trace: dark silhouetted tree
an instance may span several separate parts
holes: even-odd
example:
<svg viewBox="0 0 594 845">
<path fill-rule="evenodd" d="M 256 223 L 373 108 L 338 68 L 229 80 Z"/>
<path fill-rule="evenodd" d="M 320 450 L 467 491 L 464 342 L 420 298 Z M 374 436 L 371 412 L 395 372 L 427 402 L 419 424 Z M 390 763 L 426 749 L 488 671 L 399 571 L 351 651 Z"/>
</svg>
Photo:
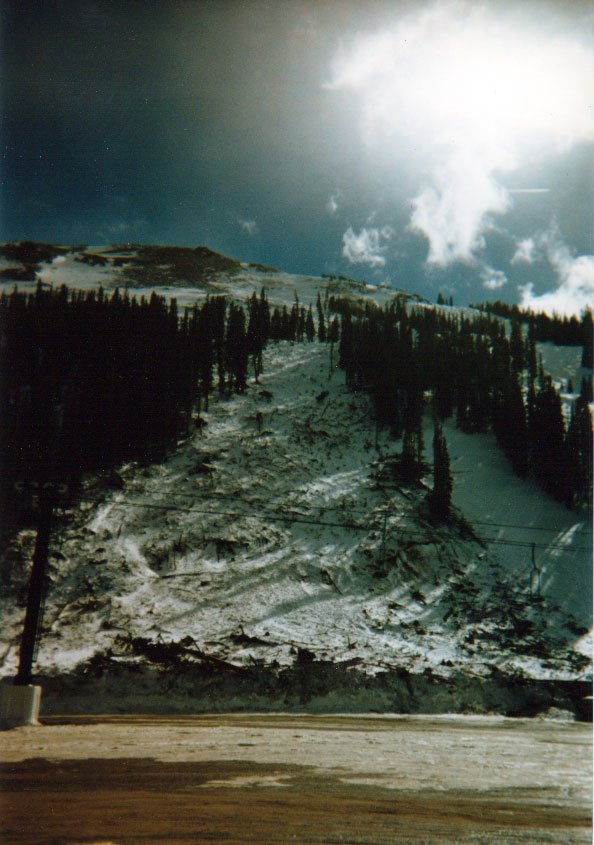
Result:
<svg viewBox="0 0 594 845">
<path fill-rule="evenodd" d="M 442 521 L 447 521 L 450 515 L 451 507 L 451 499 L 453 487 L 447 444 L 440 423 L 436 420 L 434 429 L 433 446 L 434 486 L 429 496 L 429 504 L 430 512 L 433 518 Z"/>
</svg>

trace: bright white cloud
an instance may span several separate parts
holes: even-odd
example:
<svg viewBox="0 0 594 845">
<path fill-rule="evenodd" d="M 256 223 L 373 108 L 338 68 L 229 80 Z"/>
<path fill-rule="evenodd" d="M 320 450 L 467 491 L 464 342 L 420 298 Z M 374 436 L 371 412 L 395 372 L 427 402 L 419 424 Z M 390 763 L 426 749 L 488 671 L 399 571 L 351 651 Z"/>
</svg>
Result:
<svg viewBox="0 0 594 845">
<path fill-rule="evenodd" d="M 594 136 L 594 115 L 591 106 L 591 57 L 589 49 L 575 39 L 544 30 L 533 18 L 522 23 L 514 11 L 464 2 L 443 2 L 401 18 L 395 25 L 374 35 L 359 36 L 335 58 L 328 89 L 344 92 L 361 104 L 361 128 L 364 141 L 374 149 L 394 149 L 394 179 L 402 165 L 400 151 L 414 149 L 426 167 L 427 180 L 412 201 L 411 228 L 425 235 L 429 242 L 429 262 L 443 265 L 456 260 L 472 260 L 483 245 L 483 235 L 490 225 L 491 215 L 506 213 L 512 196 L 497 181 L 500 173 L 511 172 L 538 150 L 540 154 L 558 152 Z"/>
<path fill-rule="evenodd" d="M 376 228 L 362 228 L 358 235 L 350 226 L 343 235 L 343 246 L 342 255 L 354 264 L 365 264 L 375 267 L 381 267 L 385 265 L 385 258 L 383 254 L 386 248 L 386 242 L 392 236 L 392 230 L 387 226 L 380 230 Z"/>
<path fill-rule="evenodd" d="M 498 290 L 507 284 L 508 280 L 505 274 L 501 271 L 488 266 L 482 268 L 481 274 L 483 287 L 488 290 Z"/>
<path fill-rule="evenodd" d="M 243 231 L 245 231 L 249 236 L 253 237 L 258 234 L 258 227 L 256 221 L 250 220 L 239 219 L 238 222 Z"/>
<path fill-rule="evenodd" d="M 539 244 L 544 251 L 557 276 L 558 284 L 556 290 L 535 295 L 533 282 L 519 287 L 522 307 L 538 312 L 557 313 L 561 315 L 579 314 L 594 303 L 594 255 L 573 256 L 567 246 L 561 241 L 557 228 L 553 225 L 548 232 L 541 236 Z"/>
<path fill-rule="evenodd" d="M 529 264 L 533 263 L 536 258 L 536 245 L 534 239 L 529 237 L 518 242 L 516 250 L 511 260 L 511 264 L 525 263 Z"/>
<path fill-rule="evenodd" d="M 427 236 L 430 245 L 428 263 L 444 265 L 456 260 L 469 261 L 484 245 L 483 233 L 488 224 L 485 218 L 487 212 L 505 213 L 509 205 L 506 193 L 494 180 L 484 166 L 483 159 L 474 151 L 462 148 L 452 152 L 444 162 L 434 168 L 431 181 L 412 202 L 413 209 L 409 227 Z"/>
</svg>

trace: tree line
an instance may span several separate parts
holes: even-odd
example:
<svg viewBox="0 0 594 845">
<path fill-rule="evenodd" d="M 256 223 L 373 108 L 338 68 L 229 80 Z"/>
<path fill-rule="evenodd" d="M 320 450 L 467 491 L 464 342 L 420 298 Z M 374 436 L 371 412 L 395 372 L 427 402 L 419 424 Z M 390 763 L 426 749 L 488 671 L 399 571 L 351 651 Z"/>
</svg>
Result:
<svg viewBox="0 0 594 845">
<path fill-rule="evenodd" d="M 139 300 L 115 289 L 109 296 L 103 290 L 83 292 L 38 287 L 30 295 L 17 291 L 0 295 L 0 416 L 0 468 L 4 506 L 11 497 L 15 480 L 77 480 L 86 472 L 107 468 L 128 460 L 146 458 L 157 454 L 189 426 L 194 403 L 205 402 L 215 386 L 221 393 L 245 390 L 251 360 L 257 375 L 261 370 L 261 352 L 269 336 L 269 306 L 264 294 L 249 301 L 247 310 L 218 296 L 179 314 L 175 299 L 169 302 L 155 293 Z"/>
<path fill-rule="evenodd" d="M 209 398 L 215 390 L 221 395 L 245 391 L 250 373 L 258 382 L 263 366 L 262 353 L 268 341 L 338 341 L 338 319 L 326 321 L 319 295 L 316 304 L 317 318 L 311 305 L 305 308 L 295 296 L 294 305 L 270 308 L 265 291 L 253 295 L 243 307 L 222 297 L 213 297 L 180 313 L 175 299 L 167 300 L 155 292 L 139 299 L 121 291 L 53 289 L 39 283 L 33 293 L 14 291 L 0 294 L 0 418 L 0 509 L 6 516 L 16 481 L 76 481 L 86 473 L 110 468 L 130 460 L 158 458 L 170 443 L 189 429 L 193 409 L 208 409 Z"/>
<path fill-rule="evenodd" d="M 560 316 L 556 314 L 550 315 L 543 312 L 537 313 L 498 300 L 496 301 L 471 306 L 486 313 L 531 325 L 536 340 L 542 342 L 549 342 L 564 346 L 583 346 L 582 367 L 592 369 L 593 363 L 594 335 L 592 309 L 584 309 L 580 319 L 576 316 Z"/>
<path fill-rule="evenodd" d="M 536 348 L 536 324 L 531 321 L 525 334 L 519 319 L 513 319 L 509 336 L 501 320 L 485 312 L 474 317 L 427 308 L 408 309 L 402 300 L 380 308 L 373 304 L 351 311 L 347 299 L 340 303 L 341 323 L 338 364 L 344 369 L 347 384 L 353 389 L 365 389 L 371 394 L 378 422 L 403 441 L 400 474 L 407 479 L 417 477 L 423 472 L 423 445 L 422 422 L 424 408 L 429 400 L 437 423 L 453 416 L 458 427 L 467 433 L 492 431 L 519 476 L 535 478 L 546 492 L 573 509 L 592 506 L 592 421 L 588 405 L 592 391 L 592 380 L 587 378 L 566 422 L 561 400 L 550 376 L 545 373 Z M 440 429 L 436 429 L 434 454 L 444 460 Z"/>
<path fill-rule="evenodd" d="M 418 477 L 423 465 L 422 417 L 429 396 L 438 422 L 453 416 L 465 432 L 492 430 L 519 475 L 535 477 L 547 491 L 573 508 L 591 502 L 591 381 L 586 381 L 566 425 L 559 396 L 537 359 L 535 323 L 529 323 L 526 335 L 519 319 L 513 319 L 509 338 L 500 320 L 484 312 L 472 318 L 429 308 L 407 308 L 401 299 L 384 308 L 337 298 L 305 308 L 296 297 L 292 306 L 270 308 L 265 291 L 253 294 L 244 307 L 216 296 L 180 313 L 176 302 L 155 294 L 138 299 L 118 290 L 75 291 L 38 285 L 34 293 L 14 292 L 0 295 L 0 491 L 5 512 L 16 480 L 79 480 L 85 473 L 114 467 L 126 461 L 156 458 L 191 425 L 193 410 L 207 409 L 211 393 L 245 392 L 250 372 L 257 381 L 262 371 L 262 352 L 269 341 L 339 343 L 339 363 L 351 388 L 371 391 L 378 421 L 404 440 L 400 471 L 404 477 Z M 435 464 L 440 464 L 444 495 L 449 496 L 447 447 L 438 426 L 434 443 Z M 433 500 L 436 514 L 443 505 Z"/>
</svg>

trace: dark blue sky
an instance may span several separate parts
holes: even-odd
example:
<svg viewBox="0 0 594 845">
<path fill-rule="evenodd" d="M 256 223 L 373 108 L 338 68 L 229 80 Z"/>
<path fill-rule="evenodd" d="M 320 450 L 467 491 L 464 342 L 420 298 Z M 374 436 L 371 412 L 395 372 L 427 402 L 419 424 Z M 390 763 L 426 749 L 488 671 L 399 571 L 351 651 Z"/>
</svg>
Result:
<svg viewBox="0 0 594 845">
<path fill-rule="evenodd" d="M 453 66 L 447 49 L 476 41 L 479 54 L 498 44 L 491 66 L 508 48 L 510 73 L 523 78 L 531 68 L 513 64 L 513 32 L 530 33 L 537 66 L 539 45 L 563 66 L 564 48 L 576 56 L 593 48 L 591 4 L 525 2 L 523 19 L 500 2 L 485 3 L 485 16 L 466 26 L 462 8 L 422 3 L 282 0 L 231 2 L 123 0 L 6 0 L 2 5 L 2 153 L 0 238 L 93 244 L 135 242 L 207 246 L 242 260 L 263 262 L 294 272 L 339 272 L 371 280 L 383 280 L 433 296 L 441 289 L 461 302 L 496 297 L 519 300 L 518 285 L 533 284 L 524 298 L 564 288 L 587 293 L 592 270 L 589 262 L 575 263 L 592 251 L 593 133 L 577 112 L 583 109 L 583 90 L 571 108 L 550 119 L 569 126 L 564 144 L 553 143 L 551 124 L 537 138 L 543 107 L 537 79 L 522 95 L 538 104 L 533 134 L 512 166 L 484 143 L 480 127 L 492 122 L 501 148 L 511 119 L 524 113 L 522 102 L 509 113 L 500 98 L 514 99 L 511 75 L 506 90 L 490 90 L 488 73 L 475 110 L 476 87 L 460 90 L 459 79 L 479 79 L 486 67 Z M 455 121 L 437 107 L 437 89 L 442 78 L 457 108 Z M 581 69 L 562 82 L 575 92 Z M 543 28 L 536 41 L 526 27 L 531 20 Z M 436 77 L 432 57 L 445 68 Z M 422 14 L 436 8 L 437 22 Z"/>
</svg>

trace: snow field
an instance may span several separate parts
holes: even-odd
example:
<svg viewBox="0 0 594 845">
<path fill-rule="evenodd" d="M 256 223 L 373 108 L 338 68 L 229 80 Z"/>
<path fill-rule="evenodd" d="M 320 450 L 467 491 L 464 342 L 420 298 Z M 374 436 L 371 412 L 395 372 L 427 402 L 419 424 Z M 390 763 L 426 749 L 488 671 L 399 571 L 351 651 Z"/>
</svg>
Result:
<svg viewBox="0 0 594 845">
<path fill-rule="evenodd" d="M 580 557 L 579 576 L 568 587 L 563 554 L 555 548 L 555 566 L 542 554 L 545 600 L 531 594 L 521 581 L 516 547 L 487 547 L 450 526 L 432 526 L 423 508 L 424 490 L 377 480 L 373 463 L 401 448 L 381 433 L 377 452 L 368 396 L 347 391 L 341 372 L 330 372 L 328 345 L 282 343 L 267 348 L 259 385 L 251 380 L 245 396 L 211 399 L 204 431 L 186 438 L 163 464 L 144 467 L 132 464 L 121 469 L 123 489 L 82 505 L 56 542 L 37 667 L 48 674 L 67 671 L 97 655 L 108 653 L 125 662 L 138 660 L 132 641 L 135 637 L 156 643 L 191 643 L 196 650 L 234 665 L 291 664 L 302 649 L 324 660 L 356 666 L 370 674 L 392 667 L 447 676 L 456 671 L 487 676 L 493 669 L 540 678 L 581 678 L 585 667 L 571 647 L 582 635 L 567 614 L 576 611 L 582 625 L 588 612 L 584 560 Z M 455 501 L 468 517 L 505 523 L 558 525 L 568 548 L 581 535 L 570 512 L 560 513 L 528 484 L 516 480 L 489 438 L 463 435 L 450 427 L 447 432 L 455 483 Z M 22 613 L 11 594 L 2 599 L 6 638 L 3 671 L 14 672 Z"/>
</svg>

